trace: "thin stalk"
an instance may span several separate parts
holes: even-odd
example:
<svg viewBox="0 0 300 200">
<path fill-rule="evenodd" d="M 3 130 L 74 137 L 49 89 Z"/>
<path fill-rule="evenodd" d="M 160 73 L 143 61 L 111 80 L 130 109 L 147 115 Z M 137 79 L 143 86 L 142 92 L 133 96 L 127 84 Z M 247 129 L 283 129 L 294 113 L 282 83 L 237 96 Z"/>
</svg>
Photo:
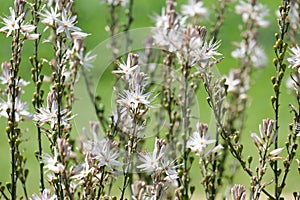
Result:
<svg viewBox="0 0 300 200">
<path fill-rule="evenodd" d="M 42 152 L 43 154 L 42 145 L 41 130 L 39 126 L 37 126 L 38 140 L 38 157 L 39 161 L 40 179 L 40 186 L 41 192 L 45 189 L 44 182 L 44 174 L 43 170 L 44 164 L 42 161 Z M 41 79 L 39 77 L 41 72 L 41 71 L 39 67 L 38 55 L 39 45 L 40 39 L 38 39 L 34 41 L 34 57 L 35 77 L 35 83 L 39 83 L 37 82 Z M 38 32 L 37 28 L 39 21 L 39 17 L 37 13 L 39 11 L 41 3 L 41 0 L 35 0 L 34 3 L 34 8 L 33 19 L 35 27 L 34 33 L 37 34 Z M 35 99 L 36 103 L 35 108 L 38 112 L 38 110 L 41 106 L 40 92 L 40 88 L 37 84 L 36 87 L 36 95 Z"/>
<path fill-rule="evenodd" d="M 89 97 L 90 100 L 94 106 L 94 107 L 96 114 L 98 120 L 100 124 L 103 131 L 105 132 L 107 131 L 108 123 L 103 114 L 101 110 L 98 106 L 94 96 L 89 85 L 89 83 L 87 75 L 84 69 L 85 68 L 81 68 L 85 84 Z"/>
<path fill-rule="evenodd" d="M 102 189 L 104 189 L 103 180 L 104 180 L 105 170 L 105 166 L 102 166 L 100 172 L 101 170 L 101 176 L 99 181 L 100 185 L 98 192 L 97 200 L 99 200 L 101 196 Z"/>
<path fill-rule="evenodd" d="M 133 178 L 128 174 L 131 173 L 131 165 L 133 157 L 134 149 L 132 148 L 136 142 L 136 129 L 137 119 L 134 113 L 133 123 L 134 127 L 133 128 L 133 132 L 129 139 L 131 145 L 128 145 L 128 149 L 127 153 L 126 162 L 124 168 L 124 173 L 123 171 L 124 178 L 122 187 L 121 191 L 121 195 L 120 200 L 122 200 L 124 199 L 125 191 L 127 187 L 131 180 L 129 179 Z"/>
<path fill-rule="evenodd" d="M 188 200 L 189 198 L 188 190 L 189 190 L 188 170 L 188 166 L 187 164 L 188 160 L 187 143 L 187 136 L 189 136 L 189 130 L 188 132 L 189 125 L 188 120 L 189 120 L 187 115 L 188 99 L 187 95 L 188 93 L 188 87 L 189 67 L 187 62 L 186 62 L 183 67 L 182 72 L 183 72 L 182 77 L 183 75 L 183 104 L 182 109 L 183 129 L 183 146 L 184 156 L 183 154 L 184 168 L 183 181 L 184 191 L 183 196 L 185 200 Z"/>
<path fill-rule="evenodd" d="M 131 41 L 129 32 L 131 25 L 133 21 L 133 8 L 134 0 L 130 0 L 129 4 L 128 13 L 127 23 L 125 29 L 124 29 L 126 37 L 125 52 L 125 53 L 128 52 L 129 46 L 131 43 Z"/>
<path fill-rule="evenodd" d="M 283 75 L 284 77 L 284 71 L 285 71 L 283 62 L 284 60 L 284 55 L 286 50 L 284 46 L 285 43 L 283 42 L 288 29 L 288 24 L 286 20 L 289 10 L 288 5 L 289 7 L 289 0 L 283 0 L 282 2 L 282 6 L 284 15 L 281 15 L 281 17 L 279 21 L 280 34 L 280 40 L 281 42 L 275 50 L 275 53 L 279 64 L 275 64 L 276 70 L 276 84 L 277 86 L 274 85 L 275 97 L 275 101 L 273 105 L 274 106 L 275 124 L 275 132 L 279 132 L 279 118 L 280 96 L 280 91 Z M 282 188 L 280 188 L 279 182 L 278 161 L 275 161 L 273 171 L 274 171 L 275 193 L 276 200 L 281 198 L 280 197 L 282 192 Z M 277 149 L 278 147 L 278 137 L 276 137 L 275 140 L 274 144 L 274 148 Z"/>
<path fill-rule="evenodd" d="M 224 141 L 225 141 L 228 146 L 233 157 L 239 162 L 242 167 L 242 169 L 250 176 L 248 177 L 253 177 L 253 173 L 251 169 L 250 168 L 246 166 L 246 162 L 243 160 L 241 156 L 236 149 L 236 148 L 232 143 L 228 137 L 227 132 L 224 125 L 223 125 L 220 114 L 215 107 L 216 106 L 211 106 L 211 105 L 215 105 L 215 104 L 212 92 L 209 88 L 205 87 L 206 91 L 211 102 L 210 105 L 212 109 L 216 120 L 217 126 L 221 130 L 218 130 L 220 135 Z M 275 198 L 268 192 L 264 189 L 262 189 L 262 192 L 271 200 L 275 200 Z M 209 83 L 208 78 L 206 74 L 202 77 L 204 77 L 204 82 L 208 87 Z"/>
</svg>

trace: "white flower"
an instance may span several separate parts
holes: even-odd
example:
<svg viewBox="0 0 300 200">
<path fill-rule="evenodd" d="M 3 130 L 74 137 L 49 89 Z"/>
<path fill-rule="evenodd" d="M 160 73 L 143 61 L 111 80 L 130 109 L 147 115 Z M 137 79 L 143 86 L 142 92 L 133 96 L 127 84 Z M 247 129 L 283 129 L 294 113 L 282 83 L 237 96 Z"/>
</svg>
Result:
<svg viewBox="0 0 300 200">
<path fill-rule="evenodd" d="M 203 7 L 203 2 L 201 1 L 198 2 L 194 0 L 189 0 L 189 1 L 188 5 L 183 5 L 181 6 L 181 10 L 182 14 L 190 17 L 194 17 L 196 16 L 201 17 L 207 15 L 207 9 Z"/>
<path fill-rule="evenodd" d="M 257 47 L 256 41 L 252 40 L 251 40 L 246 43 L 246 41 L 244 40 L 240 43 L 239 44 L 237 49 L 236 49 L 231 53 L 232 57 L 242 60 L 244 60 L 249 56 L 252 63 L 254 67 L 258 68 L 258 69 L 263 67 L 266 66 L 267 62 L 267 58 L 263 49 L 258 46 Z"/>
<path fill-rule="evenodd" d="M 115 70 L 111 73 L 118 74 L 120 74 L 124 76 L 127 80 L 129 78 L 129 74 L 130 74 L 134 71 L 139 68 L 139 65 L 137 65 L 131 66 L 131 63 L 129 58 L 127 58 L 127 60 L 126 64 L 124 63 L 119 63 L 118 65 L 120 69 L 119 70 Z"/>
<path fill-rule="evenodd" d="M 142 170 L 140 171 L 145 171 L 147 173 L 151 173 L 155 171 L 158 168 L 159 164 L 159 160 L 160 160 L 162 155 L 158 156 L 154 153 L 152 155 L 148 153 L 144 153 L 146 154 L 140 154 L 139 156 L 139 160 L 143 163 L 139 165 L 136 167 Z"/>
<path fill-rule="evenodd" d="M 155 44 L 160 48 L 161 48 L 170 52 L 174 52 L 181 49 L 184 37 L 183 32 L 181 29 L 174 28 L 170 29 L 154 28 L 153 31 L 153 36 L 154 44 Z"/>
<path fill-rule="evenodd" d="M 57 174 L 61 173 L 63 172 L 65 168 L 63 164 L 58 161 L 58 153 L 56 147 L 54 150 L 54 156 L 52 157 L 48 154 L 44 154 L 42 158 L 44 165 L 45 163 L 44 168 L 45 168 Z"/>
<path fill-rule="evenodd" d="M 80 50 L 80 53 L 77 53 L 77 56 L 79 60 L 81 66 L 82 66 L 88 70 L 93 68 L 93 65 L 91 63 L 95 61 L 96 57 L 96 55 L 91 55 L 91 52 L 89 52 L 84 55 L 82 50 L 81 52 Z"/>
<path fill-rule="evenodd" d="M 56 5 L 54 10 L 52 6 L 50 9 L 50 11 L 46 9 L 45 8 L 44 13 L 39 13 L 43 18 L 41 22 L 46 25 L 51 27 L 55 24 L 53 23 L 59 19 L 57 18 L 61 15 L 58 13 L 57 12 L 57 7 Z"/>
<path fill-rule="evenodd" d="M 11 15 L 9 17 L 5 18 L 3 18 L 4 23 L 2 24 L 6 25 L 0 29 L 0 33 L 1 32 L 7 33 L 6 34 L 7 37 L 11 35 L 12 32 L 19 29 L 20 28 L 19 23 L 20 25 L 20 22 L 24 16 L 24 14 L 21 15 L 16 18 L 15 12 L 13 8 L 11 7 L 9 8 L 10 12 Z"/>
<path fill-rule="evenodd" d="M 151 101 L 149 99 L 152 93 L 150 92 L 143 94 L 143 92 L 142 88 L 138 85 L 137 85 L 134 91 L 125 90 L 124 93 L 119 100 L 117 100 L 118 103 L 131 111 L 135 112 L 140 106 L 148 108 L 151 108 L 151 104 L 150 106 Z"/>
<path fill-rule="evenodd" d="M 152 173 L 157 170 L 161 171 L 165 169 L 169 164 L 170 163 L 165 163 L 164 167 L 160 167 L 160 164 L 164 163 L 162 161 L 163 157 L 164 159 L 166 145 L 164 141 L 165 140 L 163 140 L 156 138 L 155 141 L 155 147 L 152 153 L 152 155 L 149 153 L 139 154 L 139 160 L 140 160 L 142 164 L 141 164 L 136 167 L 142 170 L 140 171 L 144 171 L 147 173 Z"/>
<path fill-rule="evenodd" d="M 292 1 L 289 3 L 291 3 L 290 7 L 289 18 L 291 20 L 289 20 L 291 28 L 295 30 L 300 27 L 299 19 L 300 21 L 299 16 L 299 11 L 298 13 L 299 7 L 299 3 L 296 1 Z"/>
<path fill-rule="evenodd" d="M 57 19 L 58 24 L 59 26 L 56 31 L 57 34 L 64 32 L 65 32 L 67 37 L 70 38 L 71 38 L 70 30 L 71 31 L 77 32 L 82 30 L 81 29 L 73 25 L 77 22 L 76 21 L 77 16 L 73 16 L 67 17 L 67 10 L 65 9 L 63 9 L 62 12 L 61 20 Z"/>
<path fill-rule="evenodd" d="M 15 111 L 15 121 L 17 122 L 28 119 L 31 119 L 32 115 L 27 111 L 28 104 L 27 102 L 23 103 L 21 101 L 19 96 L 17 97 L 16 97 L 14 105 Z M 4 102 L 0 103 L 0 116 L 2 116 L 6 118 L 9 118 L 7 111 L 8 109 L 11 110 L 12 110 L 13 104 L 11 95 L 8 95 L 7 100 L 7 102 Z M 11 111 L 10 112 L 11 114 Z"/>
<path fill-rule="evenodd" d="M 153 18 L 153 19 L 155 22 L 157 28 L 160 28 L 165 29 L 169 27 L 169 20 L 167 15 L 166 14 L 165 8 L 162 8 L 162 12 L 161 15 L 157 15 L 157 13 Z"/>
<path fill-rule="evenodd" d="M 1 73 L 0 80 L 1 84 L 6 85 L 8 85 L 10 83 L 11 79 L 11 64 L 6 62 L 3 62 L 1 66 L 2 70 L 2 75 Z M 16 85 L 20 88 L 28 85 L 30 83 L 28 82 L 27 82 L 20 78 L 19 80 L 18 78 Z"/>
<path fill-rule="evenodd" d="M 76 167 L 74 171 L 75 171 L 76 175 L 75 175 L 70 178 L 74 179 L 79 180 L 79 181 L 83 179 L 84 179 L 91 174 L 95 174 L 93 173 L 97 170 L 92 166 L 91 167 L 88 161 L 88 155 L 86 155 L 85 159 L 85 163 L 81 164 L 77 167 Z"/>
<path fill-rule="evenodd" d="M 291 50 L 290 55 L 293 57 L 287 58 L 288 63 L 290 64 L 289 67 L 294 68 L 292 69 L 297 68 L 298 68 L 298 72 L 299 71 L 300 63 L 300 49 L 298 45 L 295 46 L 297 47 L 293 47 L 289 50 Z"/>
<path fill-rule="evenodd" d="M 125 7 L 128 2 L 128 0 L 101 0 L 104 2 L 102 3 L 107 3 L 109 5 L 115 6 L 122 5 L 120 6 Z"/>
<path fill-rule="evenodd" d="M 269 153 L 269 155 L 275 157 L 279 155 L 282 151 L 284 148 L 278 148 L 274 150 Z"/>
<path fill-rule="evenodd" d="M 239 90 L 239 86 L 241 82 L 240 77 L 236 77 L 235 75 L 236 75 L 235 71 L 237 70 L 231 70 L 229 74 L 229 77 L 226 77 L 226 82 L 224 83 L 228 86 L 227 91 L 230 92 L 238 92 Z"/>
<path fill-rule="evenodd" d="M 57 200 L 57 196 L 55 195 L 51 196 L 51 194 L 50 190 L 46 189 L 44 189 L 40 196 L 40 197 L 34 194 L 30 199 L 31 200 Z"/>
<path fill-rule="evenodd" d="M 200 44 L 203 43 L 202 39 L 200 37 L 194 40 L 192 45 L 193 49 L 190 53 L 190 54 L 192 58 L 192 64 L 197 63 L 195 62 L 206 63 L 212 59 L 214 59 L 214 56 L 222 55 L 221 53 L 217 52 L 217 48 L 218 49 L 220 45 L 220 41 L 215 42 L 214 43 L 212 39 L 209 43 L 205 41 L 203 45 L 199 45 L 198 48 L 194 48 L 196 44 Z"/>
<path fill-rule="evenodd" d="M 109 168 L 111 171 L 115 167 L 121 166 L 121 163 L 117 160 L 119 156 L 119 153 L 113 149 L 115 148 L 110 140 L 106 140 L 106 142 L 102 147 L 98 147 L 97 151 L 96 149 L 97 154 L 93 154 L 96 156 L 94 157 L 98 162 L 98 166 L 100 167 L 105 166 Z"/>
<path fill-rule="evenodd" d="M 247 3 L 242 0 L 241 0 L 239 5 L 238 5 L 235 7 L 236 11 L 236 13 L 242 16 L 242 19 L 245 24 L 246 22 L 247 24 L 248 20 L 253 20 L 256 24 L 258 26 L 264 28 L 268 26 L 270 24 L 269 21 L 265 20 L 265 16 L 266 17 L 269 15 L 267 7 L 261 4 L 251 5 L 251 3 Z"/>
<path fill-rule="evenodd" d="M 41 122 L 42 124 L 49 123 L 52 130 L 58 123 L 58 105 L 57 101 L 53 101 L 53 102 L 50 109 L 48 108 L 41 108 L 39 109 L 39 113 L 35 114 L 33 120 Z M 60 111 L 60 124 L 67 128 L 69 127 L 69 121 L 75 116 L 71 116 L 71 112 L 70 112 L 66 109 Z"/>
<path fill-rule="evenodd" d="M 193 135 L 189 137 L 189 138 L 187 142 L 187 147 L 189 148 L 198 155 L 203 155 L 204 152 L 208 145 L 216 142 L 216 140 L 211 140 L 210 141 L 209 136 L 207 133 L 207 125 L 205 124 L 198 123 L 197 126 L 198 131 L 197 132 L 193 132 Z"/>
</svg>

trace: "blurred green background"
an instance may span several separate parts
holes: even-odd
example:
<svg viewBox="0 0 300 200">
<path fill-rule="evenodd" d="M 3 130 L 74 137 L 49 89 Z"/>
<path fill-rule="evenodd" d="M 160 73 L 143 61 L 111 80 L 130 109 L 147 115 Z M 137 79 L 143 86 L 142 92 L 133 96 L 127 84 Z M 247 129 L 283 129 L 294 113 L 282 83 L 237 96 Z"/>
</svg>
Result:
<svg viewBox="0 0 300 200">
<path fill-rule="evenodd" d="M 245 150 L 244 155 L 246 156 L 252 154 L 255 149 L 255 147 L 250 136 L 251 132 L 258 132 L 258 126 L 264 118 L 274 118 L 270 101 L 270 97 L 273 93 L 270 77 L 275 74 L 275 70 L 271 62 L 274 56 L 273 45 L 275 41 L 274 37 L 274 33 L 278 31 L 275 10 L 282 1 L 276 0 L 262 0 L 260 2 L 268 5 L 270 13 L 269 19 L 271 23 L 268 28 L 260 31 L 260 44 L 265 50 L 269 59 L 268 66 L 257 72 L 252 75 L 251 88 L 249 92 L 250 98 L 250 103 L 247 113 L 247 117 L 244 131 L 242 136 Z M 88 50 L 92 50 L 104 41 L 109 38 L 105 28 L 108 17 L 108 12 L 106 6 L 100 3 L 100 0 L 77 0 L 75 3 L 75 9 L 78 15 L 78 25 L 83 31 L 92 35 L 86 39 L 86 45 Z M 221 30 L 219 38 L 223 41 L 219 50 L 225 58 L 218 66 L 221 75 L 227 74 L 228 70 L 232 68 L 237 68 L 238 62 L 229 56 L 234 48 L 233 42 L 239 42 L 241 39 L 238 26 L 241 22 L 240 17 L 235 14 L 234 7 L 230 7 L 227 13 L 224 25 Z M 33 154 L 37 149 L 36 131 L 33 127 L 32 122 L 26 122 L 22 124 L 24 131 L 22 150 L 28 158 L 27 167 L 34 170 L 30 171 L 28 183 L 29 194 L 37 192 L 39 186 L 38 182 L 39 178 L 36 172 L 38 163 Z M 156 13 L 160 13 L 162 7 L 166 2 L 162 0 L 135 0 L 133 11 L 134 20 L 132 25 L 132 29 L 148 27 L 155 25 L 150 17 Z M 110 71 L 101 60 L 102 55 L 98 55 L 98 58 L 92 73 L 95 79 L 99 80 L 97 90 L 103 98 L 103 102 L 106 107 L 106 114 L 109 116 L 113 109 L 111 105 L 112 87 L 114 83 L 114 79 Z M 84 126 L 88 127 L 88 120 L 95 120 L 94 110 L 90 104 L 86 93 L 84 84 L 80 81 L 77 90 L 77 97 L 79 101 L 75 103 L 74 113 L 80 113 L 75 120 L 74 137 L 81 134 L 81 128 Z M 0 181 L 5 182 L 9 180 L 10 172 L 10 158 L 9 149 L 5 132 L 5 119 L 0 119 L 0 132 L 2 135 L 0 138 Z M 288 133 L 288 124 L 292 122 L 293 115 L 290 112 L 287 104 L 296 102 L 294 96 L 289 94 L 287 90 L 283 87 L 281 99 L 280 116 L 281 115 L 279 140 L 284 142 Z M 21 66 L 21 73 L 24 79 L 29 81 L 31 76 L 29 72 L 31 67 L 28 58 L 33 53 L 32 42 L 26 42 L 24 49 L 24 54 Z M 210 123 L 211 117 L 211 112 L 207 105 L 205 92 L 201 90 L 197 99 L 199 103 L 200 111 L 200 118 L 201 122 Z M 0 62 L 8 61 L 11 55 L 10 48 L 10 38 L 6 38 L 4 34 L 0 36 Z M 287 182 L 288 192 L 299 191 L 299 186 L 296 184 L 300 177 L 296 175 L 296 165 L 293 165 L 293 175 L 289 176 Z M 207 19 L 203 19 L 203 23 L 209 27 L 210 23 L 215 21 L 214 13 L 211 9 L 213 5 L 217 4 L 217 0 L 205 0 L 204 5 L 210 10 L 210 14 Z M 13 1 L 0 0 L 0 16 L 9 15 L 9 7 L 13 5 Z M 201 193 L 202 189 L 199 185 L 200 175 L 195 162 L 192 181 L 200 190 L 196 191 Z M 240 171 L 236 177 L 234 182 L 248 185 L 249 178 L 244 172 Z M 49 51 L 50 46 L 47 44 L 42 44 L 40 53 L 41 57 L 50 58 Z M 31 102 L 33 87 L 32 83 L 26 90 L 22 100 Z M 178 0 L 178 10 L 183 2 L 187 2 L 182 0 Z M 48 86 L 46 83 L 43 88 L 48 91 Z M 289 76 L 290 70 L 287 70 L 286 77 Z M 32 105 L 29 103 L 30 110 L 33 111 Z M 49 68 L 44 70 L 49 73 Z"/>
</svg>

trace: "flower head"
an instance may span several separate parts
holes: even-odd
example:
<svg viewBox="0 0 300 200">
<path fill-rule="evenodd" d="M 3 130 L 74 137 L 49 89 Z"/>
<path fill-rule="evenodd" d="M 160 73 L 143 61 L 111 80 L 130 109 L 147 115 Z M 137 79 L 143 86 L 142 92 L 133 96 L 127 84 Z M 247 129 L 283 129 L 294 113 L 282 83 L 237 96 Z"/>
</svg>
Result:
<svg viewBox="0 0 300 200">
<path fill-rule="evenodd" d="M 54 149 L 54 153 L 53 157 L 48 154 L 44 154 L 42 158 L 44 165 L 45 163 L 44 168 L 45 168 L 57 174 L 61 173 L 65 170 L 65 166 L 60 162 L 58 160 L 58 156 L 59 156 L 57 148 Z"/>
<path fill-rule="evenodd" d="M 265 18 L 269 15 L 267 7 L 263 5 L 258 3 L 259 4 L 252 5 L 249 0 L 249 3 L 242 0 L 240 0 L 240 4 L 235 7 L 236 11 L 237 14 L 241 15 L 243 22 L 246 23 L 250 20 L 254 21 L 258 27 L 262 27 L 263 28 L 267 27 L 270 23 Z"/>
<path fill-rule="evenodd" d="M 57 34 L 64 32 L 65 32 L 67 37 L 70 38 L 71 38 L 70 30 L 71 31 L 76 32 L 81 31 L 81 29 L 75 26 L 77 16 L 67 16 L 67 10 L 65 9 L 63 9 L 62 12 L 61 20 L 57 19 L 58 24 L 59 26 L 56 31 Z"/>
<path fill-rule="evenodd" d="M 59 124 L 64 126 L 64 128 L 68 128 L 70 126 L 69 121 L 75 117 L 73 116 L 71 116 L 71 112 L 66 109 L 62 110 L 58 113 L 58 103 L 54 96 L 51 97 L 51 92 L 50 92 L 47 99 L 48 107 L 46 108 L 40 108 L 38 113 L 35 114 L 33 120 L 37 121 L 43 124 L 50 124 L 51 129 L 54 129 L 58 124 L 58 114 L 59 116 L 60 120 Z"/>
<path fill-rule="evenodd" d="M 111 170 L 113 170 L 114 167 L 118 167 L 121 166 L 121 163 L 117 160 L 119 156 L 119 152 L 118 152 L 113 144 L 110 140 L 106 140 L 106 142 L 102 147 L 100 146 L 99 145 L 97 150 L 96 148 L 97 153 L 94 158 L 96 160 L 97 160 L 99 168 L 100 167 L 105 166 L 109 168 Z"/>
<path fill-rule="evenodd" d="M 207 15 L 207 9 L 203 7 L 203 3 L 202 1 L 198 1 L 198 2 L 195 0 L 189 0 L 189 3 L 186 5 L 182 5 L 181 8 L 181 13 L 186 16 L 192 17 L 199 16 L 197 17 L 202 17 Z"/>
<path fill-rule="evenodd" d="M 30 199 L 31 200 L 57 200 L 57 196 L 55 195 L 51 196 L 51 194 L 50 190 L 46 189 L 45 189 L 41 192 L 40 196 L 38 196 L 34 194 Z"/>
<path fill-rule="evenodd" d="M 59 16 L 61 15 L 58 13 L 57 12 L 57 7 L 56 5 L 54 10 L 52 6 L 50 9 L 50 11 L 46 9 L 45 8 L 44 13 L 38 13 L 42 16 L 42 20 L 41 22 L 46 25 L 52 27 L 54 25 L 55 21 L 57 21 Z"/>
<path fill-rule="evenodd" d="M 289 58 L 287 58 L 288 63 L 290 64 L 289 67 L 294 68 L 292 69 L 297 68 L 298 68 L 298 72 L 299 71 L 300 65 L 300 49 L 298 45 L 295 45 L 297 46 L 291 48 L 290 50 L 292 51 L 290 53 L 291 57 Z"/>
<path fill-rule="evenodd" d="M 16 16 L 14 9 L 11 6 L 9 9 L 11 15 L 6 18 L 3 18 L 4 23 L 2 24 L 6 25 L 0 29 L 0 32 L 5 32 L 7 37 L 10 36 L 13 31 L 20 29 L 20 23 L 21 23 L 24 16 L 24 14 L 21 15 L 17 17 Z"/>
<path fill-rule="evenodd" d="M 209 127 L 205 124 L 199 123 L 197 125 L 197 131 L 193 133 L 193 135 L 188 139 L 187 143 L 187 147 L 191 149 L 192 151 L 197 153 L 198 155 L 202 155 L 209 144 L 215 143 L 216 140 L 211 140 L 209 139 L 209 135 L 207 134 L 208 128 Z"/>
<path fill-rule="evenodd" d="M 91 63 L 95 61 L 96 57 L 96 55 L 91 55 L 91 52 L 89 52 L 84 55 L 82 50 L 81 52 L 80 50 L 80 53 L 77 53 L 77 56 L 79 60 L 81 66 L 82 66 L 88 70 L 93 68 L 93 65 Z"/>
<path fill-rule="evenodd" d="M 32 118 L 32 116 L 27 110 L 28 104 L 26 101 L 25 103 L 21 102 L 21 100 L 19 96 L 18 95 L 15 99 L 14 103 L 15 113 L 15 121 L 17 122 Z M 13 103 L 11 95 L 8 95 L 8 98 L 6 102 L 4 100 L 1 104 L 0 102 L 0 116 L 2 116 L 6 118 L 9 118 L 9 114 L 11 114 L 6 111 L 10 110 L 10 113 L 13 107 Z"/>
</svg>

